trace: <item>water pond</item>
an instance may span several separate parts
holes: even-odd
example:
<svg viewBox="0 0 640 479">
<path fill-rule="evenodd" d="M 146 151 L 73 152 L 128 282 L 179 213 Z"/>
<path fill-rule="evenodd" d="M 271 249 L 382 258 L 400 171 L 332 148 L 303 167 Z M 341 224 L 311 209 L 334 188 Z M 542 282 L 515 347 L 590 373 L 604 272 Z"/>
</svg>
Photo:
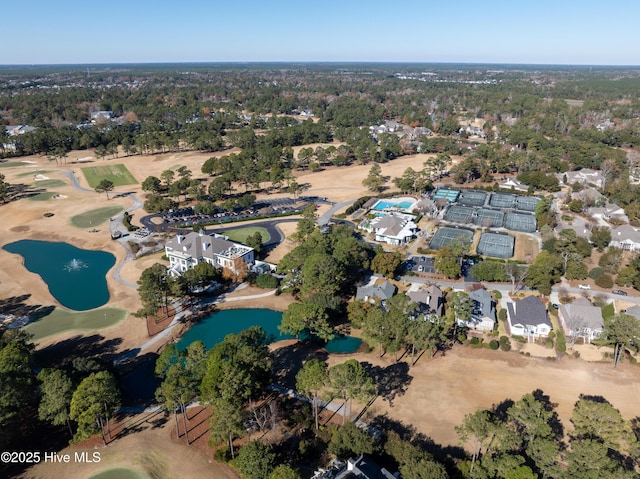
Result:
<svg viewBox="0 0 640 479">
<path fill-rule="evenodd" d="M 31 272 L 39 275 L 47 285 L 52 296 L 63 306 L 71 310 L 82 311 L 96 308 L 105 304 L 109 301 L 109 293 L 105 274 L 114 266 L 116 260 L 113 254 L 106 252 L 81 249 L 67 243 L 32 240 L 22 240 L 4 246 L 3 249 L 11 253 L 18 254 L 24 258 L 24 266 Z"/>
</svg>

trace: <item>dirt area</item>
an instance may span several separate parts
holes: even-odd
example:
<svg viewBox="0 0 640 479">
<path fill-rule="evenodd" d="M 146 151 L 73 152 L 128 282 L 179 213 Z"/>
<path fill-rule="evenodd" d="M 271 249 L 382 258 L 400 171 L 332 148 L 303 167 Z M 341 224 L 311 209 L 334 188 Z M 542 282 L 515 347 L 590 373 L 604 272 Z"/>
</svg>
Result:
<svg viewBox="0 0 640 479">
<path fill-rule="evenodd" d="M 100 440 L 67 447 L 58 454 L 70 454 L 73 459 L 75 452 L 87 452 L 91 458 L 94 452 L 100 453 L 100 463 L 79 463 L 72 460 L 70 463 L 41 463 L 29 469 L 22 477 L 36 479 L 48 479 L 54 477 L 73 479 L 83 479 L 110 469 L 123 468 L 134 471 L 144 478 L 167 479 L 178 477 L 198 478 L 213 477 L 221 479 L 239 479 L 238 475 L 227 466 L 213 461 L 211 451 L 200 447 L 200 443 L 208 441 L 208 413 L 197 410 L 189 410 L 190 421 L 189 426 L 194 439 L 200 435 L 199 442 L 193 446 L 184 446 L 184 435 L 179 442 L 175 438 L 175 424 L 173 418 L 161 413 L 147 413 L 126 417 L 125 421 L 132 432 L 115 440 L 104 447 Z M 202 432 L 203 424 L 206 425 L 204 435 Z"/>
<path fill-rule="evenodd" d="M 617 408 L 627 420 L 638 416 L 637 404 L 640 399 L 640 367 L 626 363 L 614 370 L 611 363 L 591 363 L 566 357 L 560 360 L 552 360 L 530 357 L 514 352 L 495 351 L 465 347 L 457 347 L 443 356 L 437 356 L 433 359 L 421 358 L 416 365 L 407 370 L 407 383 L 400 384 L 392 393 L 393 399 L 391 406 L 388 400 L 379 398 L 373 404 L 370 415 L 386 414 L 390 418 L 415 427 L 418 432 L 424 433 L 443 446 L 460 444 L 453 427 L 460 424 L 464 415 L 480 408 L 488 408 L 507 399 L 518 400 L 523 394 L 540 388 L 557 405 L 557 411 L 565 428 L 571 428 L 570 418 L 573 407 L 580 394 L 602 395 Z M 333 365 L 351 357 L 381 368 L 393 368 L 393 358 L 391 354 L 380 358 L 374 353 L 333 356 L 329 357 L 329 364 Z"/>
</svg>

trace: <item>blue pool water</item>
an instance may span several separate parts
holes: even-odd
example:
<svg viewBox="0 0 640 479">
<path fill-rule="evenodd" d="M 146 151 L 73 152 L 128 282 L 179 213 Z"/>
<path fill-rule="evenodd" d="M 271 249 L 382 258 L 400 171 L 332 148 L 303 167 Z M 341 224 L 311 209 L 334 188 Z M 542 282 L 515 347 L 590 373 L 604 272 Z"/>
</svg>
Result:
<svg viewBox="0 0 640 479">
<path fill-rule="evenodd" d="M 77 248 L 67 243 L 30 240 L 23 240 L 3 246 L 3 250 L 23 256 L 24 260 L 24 266 L 31 272 L 39 275 L 47 285 L 52 296 L 62 305 L 67 308 L 78 311 L 82 311 L 96 308 L 105 304 L 109 301 L 109 293 L 106 278 L 107 271 L 115 265 L 115 256 L 108 252 L 87 250 Z"/>
<path fill-rule="evenodd" d="M 293 339 L 293 336 L 281 334 L 278 329 L 282 316 L 281 312 L 264 309 L 233 309 L 217 312 L 205 318 L 190 328 L 182 337 L 176 345 L 179 350 L 185 349 L 188 345 L 197 340 L 202 340 L 208 350 L 220 342 L 229 334 L 236 334 L 252 326 L 261 326 L 273 342 L 286 339 Z M 325 347 L 328 352 L 337 353 L 346 353 L 355 352 L 363 342 L 358 338 L 347 336 L 341 336 L 328 342 Z"/>
<path fill-rule="evenodd" d="M 374 205 L 373 209 L 378 210 L 376 211 L 381 211 L 388 208 L 393 208 L 408 209 L 415 203 L 410 201 L 396 202 L 380 200 Z"/>
</svg>

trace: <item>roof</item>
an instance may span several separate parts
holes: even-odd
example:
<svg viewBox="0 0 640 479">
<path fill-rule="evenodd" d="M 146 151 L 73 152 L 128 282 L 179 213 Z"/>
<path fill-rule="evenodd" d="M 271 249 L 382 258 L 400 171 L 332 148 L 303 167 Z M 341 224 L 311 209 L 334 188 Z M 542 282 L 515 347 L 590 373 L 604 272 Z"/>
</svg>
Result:
<svg viewBox="0 0 640 479">
<path fill-rule="evenodd" d="M 570 304 L 564 304 L 560 306 L 559 313 L 566 320 L 570 318 L 580 318 L 580 326 L 583 328 L 587 328 L 593 330 L 604 328 L 604 321 L 602 315 L 602 311 L 599 307 L 593 306 L 589 301 L 579 301 L 577 300 Z M 565 325 L 565 327 L 570 327 L 570 325 Z"/>
<path fill-rule="evenodd" d="M 611 229 L 612 241 L 619 242 L 626 241 L 636 243 L 640 243 L 640 229 L 633 227 L 629 225 L 624 225 Z"/>
<path fill-rule="evenodd" d="M 396 286 L 389 282 L 386 281 L 379 285 L 370 285 L 362 287 L 357 288 L 356 297 L 357 300 L 366 300 L 373 297 L 377 297 L 383 300 L 389 299 L 395 294 L 396 290 Z"/>
<path fill-rule="evenodd" d="M 242 256 L 253 250 L 250 247 L 228 240 L 213 233 L 208 233 L 204 232 L 198 233 L 192 231 L 185 235 L 177 235 L 166 243 L 166 251 L 189 256 L 196 259 L 203 258 L 207 258 L 214 259 L 214 255 L 229 257 Z"/>
<path fill-rule="evenodd" d="M 626 310 L 626 314 L 628 314 L 635 317 L 636 319 L 640 320 L 640 306 L 636 305 L 631 307 Z"/>
<path fill-rule="evenodd" d="M 443 306 L 443 295 L 441 290 L 436 285 L 432 285 L 427 288 L 408 292 L 407 295 L 412 301 L 416 303 L 428 305 L 429 311 L 441 315 Z"/>
<path fill-rule="evenodd" d="M 539 326 L 544 324 L 549 326 L 551 329 L 551 324 L 544 304 L 535 296 L 529 296 L 521 300 L 507 303 L 507 307 L 511 324 L 515 324 Z"/>
<path fill-rule="evenodd" d="M 468 296 L 473 300 L 473 311 L 472 316 L 475 318 L 481 318 L 486 317 L 496 321 L 495 309 L 492 297 L 485 289 L 479 289 L 469 293 Z"/>
</svg>

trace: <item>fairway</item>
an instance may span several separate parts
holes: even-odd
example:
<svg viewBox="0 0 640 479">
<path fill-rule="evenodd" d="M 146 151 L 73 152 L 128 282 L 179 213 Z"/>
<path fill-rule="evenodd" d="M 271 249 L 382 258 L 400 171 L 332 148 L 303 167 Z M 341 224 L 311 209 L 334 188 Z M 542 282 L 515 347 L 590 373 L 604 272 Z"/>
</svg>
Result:
<svg viewBox="0 0 640 479">
<path fill-rule="evenodd" d="M 95 188 L 102 180 L 106 179 L 112 181 L 115 186 L 120 186 L 136 184 L 138 183 L 128 170 L 124 164 L 115 164 L 114 165 L 110 165 L 90 167 L 83 167 L 81 169 L 87 181 L 92 188 Z"/>
<path fill-rule="evenodd" d="M 262 227 L 252 227 L 251 226 L 225 231 L 220 233 L 230 238 L 230 240 L 242 243 L 245 243 L 247 237 L 254 234 L 258 232 L 262 235 L 262 243 L 264 244 L 269 242 L 271 238 L 270 235 L 266 229 Z"/>
<path fill-rule="evenodd" d="M 36 180 L 34 184 L 35 184 L 36 187 L 43 188 L 51 188 L 55 187 L 68 186 L 66 185 L 68 184 L 61 180 L 55 179 L 48 179 L 44 180 Z"/>
<path fill-rule="evenodd" d="M 120 206 L 108 206 L 91 210 L 72 217 L 70 221 L 72 225 L 81 228 L 94 227 L 103 223 L 124 209 Z"/>
<path fill-rule="evenodd" d="M 54 192 L 46 191 L 32 196 L 28 196 L 28 199 L 32 201 L 45 201 L 50 199 L 57 195 L 59 193 Z"/>
<path fill-rule="evenodd" d="M 43 338 L 70 331 L 91 331 L 106 328 L 114 325 L 125 319 L 127 311 L 117 308 L 103 308 L 79 312 L 73 312 L 60 308 L 56 308 L 51 314 L 38 321 L 25 326 L 23 329 L 33 335 L 33 340 L 37 342 Z"/>
</svg>

